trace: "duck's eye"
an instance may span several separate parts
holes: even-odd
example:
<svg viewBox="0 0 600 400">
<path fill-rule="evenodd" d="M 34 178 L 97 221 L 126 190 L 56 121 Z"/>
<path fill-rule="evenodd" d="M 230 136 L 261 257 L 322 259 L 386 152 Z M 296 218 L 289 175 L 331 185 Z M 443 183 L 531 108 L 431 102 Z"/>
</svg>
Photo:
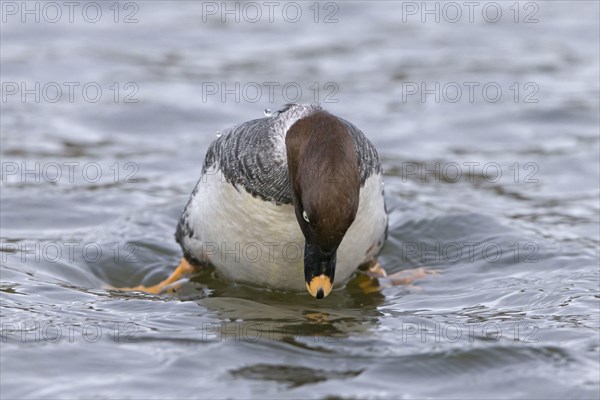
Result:
<svg viewBox="0 0 600 400">
<path fill-rule="evenodd" d="M 302 215 L 305 221 L 308 222 L 309 222 L 309 219 L 307 215 L 306 211 L 303 211 Z"/>
</svg>

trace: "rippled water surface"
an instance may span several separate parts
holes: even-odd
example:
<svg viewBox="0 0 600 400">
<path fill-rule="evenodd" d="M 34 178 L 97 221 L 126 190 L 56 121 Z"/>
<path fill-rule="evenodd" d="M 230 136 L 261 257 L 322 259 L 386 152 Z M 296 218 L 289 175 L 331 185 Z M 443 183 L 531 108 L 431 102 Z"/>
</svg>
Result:
<svg viewBox="0 0 600 400">
<path fill-rule="evenodd" d="M 1 51 L 2 64 L 1 325 L 1 398 L 279 398 L 283 397 L 340 398 L 599 398 L 599 6 L 595 1 L 520 3 L 517 17 L 512 2 L 498 2 L 503 14 L 498 22 L 486 22 L 479 7 L 469 23 L 467 7 L 458 23 L 424 16 L 401 2 L 347 2 L 320 4 L 318 16 L 312 3 L 297 3 L 303 12 L 296 24 L 277 7 L 272 24 L 265 5 L 258 23 L 250 11 L 221 23 L 220 3 L 181 1 L 164 4 L 146 1 L 118 5 L 118 23 L 114 23 L 114 6 L 103 2 L 100 22 L 87 22 L 77 8 L 70 24 L 66 8 L 59 23 L 21 21 L 20 10 L 3 8 Z M 219 130 L 262 115 L 265 107 L 275 110 L 288 101 L 323 102 L 326 109 L 357 124 L 377 146 L 384 164 L 390 235 L 380 259 L 390 273 L 423 266 L 439 272 L 412 283 L 366 293 L 363 275 L 323 300 L 223 282 L 208 269 L 174 295 L 152 295 L 114 291 L 106 287 L 153 283 L 167 276 L 182 255 L 172 236 L 180 213 L 200 173 L 204 152 Z M 138 23 L 121 23 L 131 12 Z M 22 98 L 21 84 L 34 91 Z M 64 92 L 55 103 L 57 84 Z M 76 85 L 70 100 L 67 84 Z M 94 102 L 98 86 L 103 96 Z"/>
</svg>

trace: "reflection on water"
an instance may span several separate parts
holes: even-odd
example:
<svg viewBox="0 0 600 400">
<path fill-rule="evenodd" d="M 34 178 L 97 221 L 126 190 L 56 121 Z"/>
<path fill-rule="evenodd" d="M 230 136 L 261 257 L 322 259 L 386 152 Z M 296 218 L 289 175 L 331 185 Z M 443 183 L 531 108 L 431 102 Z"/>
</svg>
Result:
<svg viewBox="0 0 600 400">
<path fill-rule="evenodd" d="M 301 367 L 292 367 L 284 365 L 278 365 L 258 364 L 250 367 L 242 368 L 231 372 L 234 377 L 239 376 L 246 379 L 251 379 L 267 381 L 274 381 L 286 384 L 290 388 L 335 379 L 341 379 L 355 377 L 363 371 L 331 371 Z"/>
<path fill-rule="evenodd" d="M 293 25 L 278 16 L 274 23 L 221 23 L 219 15 L 203 20 L 203 2 L 179 2 L 178 6 L 138 1 L 137 24 L 113 23 L 113 8 L 97 23 L 25 23 L 8 12 L 2 27 L 2 185 L 0 206 L 1 390 L 2 398 L 207 398 L 356 397 L 595 398 L 599 396 L 599 160 L 598 2 L 521 2 L 516 23 L 513 3 L 498 3 L 504 12 L 500 21 L 449 22 L 422 21 L 407 2 L 321 3 L 319 22 L 335 10 L 336 23 L 314 23 L 315 9 L 301 2 L 304 17 Z M 379 259 L 389 273 L 427 266 L 440 272 L 407 285 L 385 287 L 380 291 L 367 291 L 362 273 L 320 302 L 302 293 L 287 293 L 225 282 L 207 268 L 173 295 L 152 295 L 104 289 L 155 283 L 168 275 L 182 255 L 172 236 L 180 213 L 200 173 L 204 152 L 219 130 L 277 109 L 289 100 L 324 103 L 324 107 L 361 127 L 379 149 L 386 175 L 386 199 L 390 217 L 389 238 Z M 35 90 L 35 84 L 79 82 L 74 98 L 51 102 L 45 94 L 8 94 L 23 82 Z M 103 90 L 98 102 L 84 100 L 80 87 L 93 82 Z M 223 88 L 235 91 L 239 87 L 263 89 L 257 101 L 249 101 L 250 92 L 222 96 Z M 493 102 L 481 89 L 486 85 L 502 89 L 502 97 Z M 284 85 L 302 90 L 299 99 L 284 98 Z M 535 23 L 521 23 L 537 7 Z M 462 98 L 451 101 L 456 88 L 462 88 Z M 277 83 L 271 99 L 267 82 Z M 120 18 L 131 11 L 122 3 Z M 467 83 L 475 88 L 470 101 Z"/>
<path fill-rule="evenodd" d="M 216 314 L 221 321 L 240 321 L 242 325 L 238 327 L 241 335 L 260 339 L 264 335 L 271 340 L 283 340 L 292 344 L 296 338 L 311 338 L 316 341 L 325 341 L 329 338 L 334 341 L 342 337 L 348 337 L 366 332 L 377 327 L 378 316 L 383 315 L 377 310 L 377 306 L 383 304 L 384 296 L 379 292 L 364 294 L 357 285 L 359 278 L 355 278 L 344 290 L 336 290 L 330 294 L 330 299 L 324 304 L 317 304 L 302 293 L 273 292 L 247 287 L 230 285 L 214 290 L 210 297 L 199 300 L 200 304 Z M 227 324 L 219 326 L 218 333 L 222 336 L 227 334 Z"/>
</svg>

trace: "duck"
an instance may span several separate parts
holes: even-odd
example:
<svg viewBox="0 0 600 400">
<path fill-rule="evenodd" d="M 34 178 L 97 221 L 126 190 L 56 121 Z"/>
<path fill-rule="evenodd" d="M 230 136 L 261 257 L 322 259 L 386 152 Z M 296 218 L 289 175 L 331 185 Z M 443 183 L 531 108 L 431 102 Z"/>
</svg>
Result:
<svg viewBox="0 0 600 400">
<path fill-rule="evenodd" d="M 388 236 L 388 217 L 384 195 L 383 169 L 376 148 L 360 129 L 348 121 L 330 113 L 317 104 L 287 104 L 281 109 L 263 118 L 251 120 L 222 131 L 208 147 L 200 176 L 179 219 L 175 235 L 184 255 L 175 270 L 167 279 L 151 287 L 139 286 L 133 289 L 159 293 L 207 265 L 212 265 L 218 275 L 229 281 L 277 290 L 307 292 L 318 300 L 327 297 L 334 288 L 341 288 L 360 266 L 380 267 L 376 260 Z"/>
</svg>

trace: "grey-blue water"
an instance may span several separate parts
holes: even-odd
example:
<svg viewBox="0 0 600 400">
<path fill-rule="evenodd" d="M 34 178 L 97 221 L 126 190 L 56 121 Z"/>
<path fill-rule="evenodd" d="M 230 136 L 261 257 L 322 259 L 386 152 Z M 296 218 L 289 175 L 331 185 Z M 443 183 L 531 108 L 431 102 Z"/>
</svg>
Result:
<svg viewBox="0 0 600 400">
<path fill-rule="evenodd" d="M 1 398 L 595 398 L 600 397 L 599 288 L 599 7 L 596 1 L 477 2 L 473 4 L 437 2 L 228 3 L 183 1 L 160 3 L 152 1 L 55 3 L 2 1 L 1 38 L 1 296 Z M 412 283 L 369 293 L 360 275 L 324 300 L 223 282 L 208 269 L 174 295 L 129 294 L 105 288 L 153 283 L 167 276 L 182 255 L 172 236 L 180 213 L 198 177 L 206 148 L 220 130 L 278 108 L 288 102 L 316 102 L 360 127 L 378 148 L 384 165 L 390 236 L 380 259 L 389 273 L 423 266 L 440 272 Z"/>
</svg>

